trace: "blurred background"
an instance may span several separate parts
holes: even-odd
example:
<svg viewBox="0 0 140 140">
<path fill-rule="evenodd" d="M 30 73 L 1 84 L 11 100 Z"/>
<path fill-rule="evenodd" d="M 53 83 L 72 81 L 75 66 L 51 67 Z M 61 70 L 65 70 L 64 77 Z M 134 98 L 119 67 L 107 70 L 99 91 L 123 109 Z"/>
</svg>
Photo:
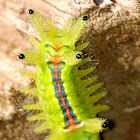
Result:
<svg viewBox="0 0 140 140">
<path fill-rule="evenodd" d="M 38 39 L 40 39 L 33 28 L 30 20 L 28 16 L 28 10 L 33 9 L 39 13 L 43 17 L 50 17 L 58 28 L 62 28 L 69 18 L 75 18 L 83 14 L 88 15 L 88 20 L 85 31 L 82 35 L 79 42 L 87 40 L 91 42 L 88 49 L 84 52 L 93 57 L 98 63 L 96 72 L 99 77 L 100 81 L 104 82 L 104 87 L 109 91 L 107 96 L 99 103 L 111 105 L 111 110 L 99 114 L 99 116 L 111 120 L 114 124 L 114 128 L 103 133 L 101 138 L 104 140 L 140 140 L 140 1 L 138 0 L 63 0 L 40 0 L 36 1 L 32 0 L 29 1 L 25 0 L 0 0 L 0 140 L 42 140 L 48 132 L 41 134 L 33 134 L 33 128 L 41 122 L 31 123 L 26 121 L 26 117 L 30 113 L 23 110 L 22 107 L 23 103 L 29 100 L 20 91 L 21 88 L 29 85 L 33 86 L 34 82 L 23 76 L 20 72 L 23 69 L 27 69 L 30 71 L 35 71 L 34 65 L 24 64 L 19 61 L 18 56 L 23 50 L 32 49 L 35 47 L 28 41 L 27 34 L 32 35 Z M 94 60 L 92 64 L 96 64 Z"/>
</svg>

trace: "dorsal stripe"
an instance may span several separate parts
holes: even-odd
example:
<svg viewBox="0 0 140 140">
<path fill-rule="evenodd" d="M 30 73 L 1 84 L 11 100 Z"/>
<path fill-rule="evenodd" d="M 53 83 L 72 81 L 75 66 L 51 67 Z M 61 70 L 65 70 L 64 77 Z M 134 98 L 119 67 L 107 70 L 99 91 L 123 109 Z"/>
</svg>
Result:
<svg viewBox="0 0 140 140">
<path fill-rule="evenodd" d="M 50 69 L 52 73 L 52 78 L 54 85 L 55 91 L 55 95 L 59 102 L 59 104 L 62 110 L 64 118 L 65 124 L 67 126 L 66 129 L 68 129 L 72 127 L 73 129 L 73 127 L 77 127 L 77 123 L 78 121 L 76 116 L 73 111 L 71 106 L 70 105 L 68 101 L 67 96 L 64 89 L 63 82 L 61 78 L 61 72 L 63 68 L 62 66 L 60 69 L 59 64 L 59 63 L 63 63 L 65 66 L 65 63 L 64 62 L 54 63 L 53 62 L 49 63 L 48 62 L 48 67 L 49 65 L 50 64 L 51 64 L 51 67 L 49 67 Z"/>
</svg>

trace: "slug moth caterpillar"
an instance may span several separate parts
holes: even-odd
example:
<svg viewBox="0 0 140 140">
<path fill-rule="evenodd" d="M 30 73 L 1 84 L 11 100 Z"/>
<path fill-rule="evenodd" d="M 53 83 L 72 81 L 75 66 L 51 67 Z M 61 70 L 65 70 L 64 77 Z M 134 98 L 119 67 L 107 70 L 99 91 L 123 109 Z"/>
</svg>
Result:
<svg viewBox="0 0 140 140">
<path fill-rule="evenodd" d="M 41 42 L 37 41 L 34 37 L 29 37 L 32 42 L 37 49 L 33 51 L 26 51 L 19 55 L 20 59 L 26 62 L 36 64 L 36 73 L 30 73 L 26 71 L 22 72 L 26 75 L 29 76 L 35 80 L 36 88 L 29 89 L 27 88 L 21 90 L 24 92 L 29 93 L 38 98 L 38 103 L 34 104 L 30 104 L 24 105 L 24 109 L 29 110 L 39 110 L 41 113 L 34 115 L 26 117 L 28 121 L 34 121 L 43 120 L 43 123 L 33 130 L 36 132 L 41 132 L 47 129 L 50 129 L 50 135 L 46 136 L 45 140 L 98 140 L 99 136 L 99 132 L 107 129 L 109 122 L 105 119 L 95 117 L 100 112 L 109 109 L 109 106 L 105 105 L 95 105 L 96 102 L 105 96 L 106 96 L 107 92 L 101 88 L 103 84 L 97 81 L 97 76 L 85 79 L 82 78 L 95 70 L 95 65 L 85 70 L 80 70 L 79 67 L 83 65 L 91 59 L 90 57 L 84 58 L 83 55 L 82 50 L 88 46 L 89 42 L 84 43 L 77 47 L 75 47 L 75 43 L 80 37 L 80 35 L 85 26 L 87 20 L 87 16 L 82 16 L 75 20 L 71 20 L 65 25 L 63 29 L 59 29 L 55 27 L 52 23 L 50 19 L 44 20 L 40 18 L 36 12 L 30 9 L 29 12 L 31 18 L 39 35 L 41 38 Z"/>
</svg>

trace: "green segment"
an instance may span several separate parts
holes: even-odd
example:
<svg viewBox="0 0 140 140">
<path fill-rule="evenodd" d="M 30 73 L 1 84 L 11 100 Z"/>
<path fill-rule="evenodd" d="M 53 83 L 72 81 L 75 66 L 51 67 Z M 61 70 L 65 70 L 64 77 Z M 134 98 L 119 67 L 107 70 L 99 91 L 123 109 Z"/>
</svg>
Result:
<svg viewBox="0 0 140 140">
<path fill-rule="evenodd" d="M 28 110 L 40 110 L 40 113 L 27 118 L 28 121 L 44 120 L 44 123 L 35 129 L 35 132 L 39 132 L 43 131 L 47 129 L 51 129 L 51 134 L 44 139 L 47 140 L 99 140 L 99 133 L 105 129 L 101 125 L 107 120 L 99 118 L 96 118 L 97 113 L 109 109 L 108 105 L 96 106 L 95 103 L 106 95 L 106 91 L 100 89 L 103 84 L 97 81 L 97 76 L 93 76 L 89 79 L 82 80 L 84 79 L 82 78 L 94 71 L 96 67 L 91 67 L 85 70 L 79 70 L 79 67 L 88 62 L 90 58 L 80 59 L 75 57 L 77 54 L 82 55 L 81 51 L 87 47 L 89 43 L 82 44 L 79 47 L 75 48 L 75 43 L 79 38 L 82 31 L 85 25 L 85 21 L 83 20 L 83 16 L 74 21 L 70 20 L 62 30 L 58 29 L 52 24 L 50 19 L 47 19 L 47 24 L 40 18 L 36 12 L 30 15 L 38 32 L 42 40 L 41 42 L 36 41 L 36 39 L 32 37 L 29 38 L 37 48 L 37 51 L 25 51 L 24 53 L 25 57 L 24 61 L 36 64 L 36 73 L 32 73 L 24 72 L 24 74 L 31 77 L 35 79 L 36 87 L 35 89 L 26 89 L 22 90 L 38 97 L 38 104 L 33 104 L 25 105 L 24 108 Z M 67 98 L 78 120 L 81 121 L 81 126 L 78 128 L 71 131 L 65 131 L 64 126 L 65 128 L 64 118 L 63 113 L 59 105 L 59 103 L 55 95 L 55 90 L 53 84 L 51 71 L 48 66 L 47 62 L 54 57 L 58 57 L 65 62 L 65 66 L 62 71 L 61 74 L 62 81 L 64 82 L 63 84 Z M 58 47 L 56 50 L 56 46 Z"/>
</svg>

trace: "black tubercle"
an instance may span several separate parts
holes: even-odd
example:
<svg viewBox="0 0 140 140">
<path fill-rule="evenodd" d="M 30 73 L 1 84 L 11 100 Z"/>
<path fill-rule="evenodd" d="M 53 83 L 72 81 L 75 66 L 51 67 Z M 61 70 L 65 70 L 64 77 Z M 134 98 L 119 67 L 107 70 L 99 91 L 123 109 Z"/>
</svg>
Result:
<svg viewBox="0 0 140 140">
<path fill-rule="evenodd" d="M 82 57 L 81 54 L 77 54 L 76 57 L 78 59 L 80 59 Z"/>
<path fill-rule="evenodd" d="M 106 120 L 103 124 L 102 122 L 102 127 L 105 128 L 113 129 L 112 128 L 114 127 L 114 123 L 112 121 Z"/>
<path fill-rule="evenodd" d="M 29 11 L 29 14 L 33 14 L 34 12 L 31 8 Z"/>
<path fill-rule="evenodd" d="M 25 57 L 25 55 L 24 54 L 20 54 L 19 57 L 20 59 L 24 59 Z"/>
<path fill-rule="evenodd" d="M 84 21 L 87 20 L 87 16 L 84 16 L 83 19 Z"/>
<path fill-rule="evenodd" d="M 75 42 L 75 48 L 77 46 L 77 42 Z"/>
</svg>

